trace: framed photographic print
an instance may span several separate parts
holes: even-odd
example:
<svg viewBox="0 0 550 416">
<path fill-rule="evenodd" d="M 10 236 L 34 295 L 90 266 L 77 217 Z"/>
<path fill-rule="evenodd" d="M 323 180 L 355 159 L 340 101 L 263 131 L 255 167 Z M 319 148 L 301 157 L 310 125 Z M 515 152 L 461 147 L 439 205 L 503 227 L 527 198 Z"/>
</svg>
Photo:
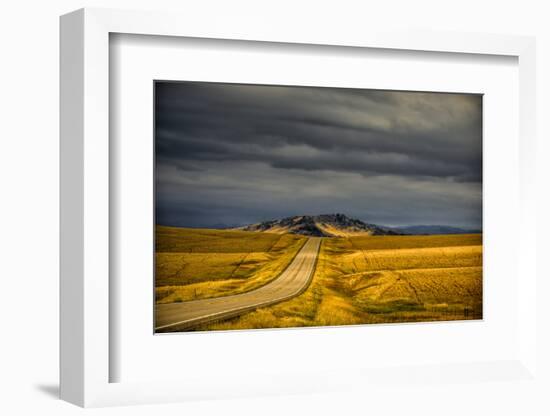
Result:
<svg viewBox="0 0 550 416">
<path fill-rule="evenodd" d="M 535 51 L 533 38 L 497 35 L 381 31 L 373 28 L 356 33 L 329 32 L 313 23 L 310 31 L 243 19 L 239 28 L 217 16 L 208 26 L 189 15 L 86 9 L 61 17 L 61 397 L 82 407 L 337 391 L 406 392 L 414 383 L 429 391 L 458 382 L 496 398 L 498 383 L 536 387 L 536 292 L 534 190 Z"/>
</svg>

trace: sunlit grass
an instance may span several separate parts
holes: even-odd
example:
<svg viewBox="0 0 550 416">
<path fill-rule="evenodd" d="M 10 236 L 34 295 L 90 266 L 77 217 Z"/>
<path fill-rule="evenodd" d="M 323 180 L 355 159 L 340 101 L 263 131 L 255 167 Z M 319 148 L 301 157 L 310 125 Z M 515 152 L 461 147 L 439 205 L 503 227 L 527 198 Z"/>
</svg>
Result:
<svg viewBox="0 0 550 416">
<path fill-rule="evenodd" d="M 455 235 L 451 236 L 377 236 L 342 238 L 327 238 L 323 240 L 315 274 L 310 286 L 302 295 L 276 305 L 260 309 L 226 321 L 209 324 L 197 329 L 216 329 L 220 330 L 338 325 L 476 319 L 482 318 L 482 251 L 480 235 Z"/>
<path fill-rule="evenodd" d="M 305 242 L 306 238 L 293 235 L 280 235 L 227 230 L 191 229 L 157 226 L 156 238 L 155 293 L 156 303 L 169 303 L 222 296 L 245 292 L 261 286 L 276 278 L 288 265 Z"/>
</svg>

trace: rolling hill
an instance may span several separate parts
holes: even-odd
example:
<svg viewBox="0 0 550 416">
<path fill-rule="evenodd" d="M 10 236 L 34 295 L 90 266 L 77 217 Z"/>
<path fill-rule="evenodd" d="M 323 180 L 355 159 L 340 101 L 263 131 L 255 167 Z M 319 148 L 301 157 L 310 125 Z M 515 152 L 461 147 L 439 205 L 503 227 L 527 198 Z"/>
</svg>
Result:
<svg viewBox="0 0 550 416">
<path fill-rule="evenodd" d="M 408 235 L 426 235 L 459 234 L 478 234 L 482 231 L 478 229 L 467 229 L 449 226 L 439 225 L 416 225 L 418 226 L 414 226 L 398 227 L 393 229 L 399 232 Z"/>
</svg>

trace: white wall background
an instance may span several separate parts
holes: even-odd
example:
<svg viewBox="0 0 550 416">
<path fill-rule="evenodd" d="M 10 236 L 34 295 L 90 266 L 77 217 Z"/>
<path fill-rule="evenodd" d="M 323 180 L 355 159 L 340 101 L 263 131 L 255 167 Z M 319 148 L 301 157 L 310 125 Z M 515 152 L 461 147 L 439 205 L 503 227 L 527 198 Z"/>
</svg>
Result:
<svg viewBox="0 0 550 416">
<path fill-rule="evenodd" d="M 538 116 L 540 176 L 540 230 L 541 242 L 549 232 L 550 192 L 548 158 L 550 154 L 548 117 L 550 113 L 550 12 L 546 1 L 463 0 L 459 1 L 424 0 L 346 1 L 248 1 L 90 0 L 86 2 L 63 0 L 12 0 L 3 2 L 0 17 L 1 44 L 0 81 L 0 180 L 2 200 L 0 207 L 0 313 L 1 320 L 0 363 L 0 413 L 10 415 L 43 413 L 61 415 L 81 413 L 81 409 L 57 400 L 58 354 L 58 164 L 58 16 L 83 6 L 143 9 L 177 10 L 195 14 L 208 25 L 208 16 L 214 13 L 232 16 L 264 16 L 280 21 L 283 27 L 288 19 L 303 24 L 305 31 L 311 19 L 326 21 L 327 30 L 338 30 L 338 26 L 380 24 L 402 27 L 416 27 L 449 30 L 536 35 L 538 39 Z M 405 408 L 409 414 L 549 414 L 549 405 L 541 400 L 543 392 L 520 386 L 501 383 L 483 389 L 469 385 L 436 386 L 426 395 L 422 386 L 396 395 L 393 389 L 373 397 L 366 390 L 362 398 L 342 393 L 330 395 L 271 398 L 93 410 L 101 415 L 180 414 L 334 414 L 359 413 L 392 414 Z M 547 330 L 540 333 L 546 353 L 539 356 L 548 373 L 549 336 Z M 539 301 L 541 314 L 547 324 L 550 307 Z M 550 288 L 546 281 L 539 285 L 540 301 Z M 546 255 L 541 244 L 541 268 Z"/>
</svg>

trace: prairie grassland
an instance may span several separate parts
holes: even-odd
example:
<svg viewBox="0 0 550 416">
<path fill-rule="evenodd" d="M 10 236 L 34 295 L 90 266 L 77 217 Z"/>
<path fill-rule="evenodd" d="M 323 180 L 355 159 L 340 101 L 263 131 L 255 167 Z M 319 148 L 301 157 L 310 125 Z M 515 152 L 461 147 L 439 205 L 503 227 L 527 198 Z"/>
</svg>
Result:
<svg viewBox="0 0 550 416">
<path fill-rule="evenodd" d="M 281 235 L 266 233 L 258 233 L 235 230 L 199 229 L 162 226 L 156 226 L 156 239 L 155 243 L 157 252 L 195 253 L 231 253 L 254 252 L 265 252 L 269 251 L 280 241 Z M 300 237 L 293 235 L 287 235 L 286 238 L 292 240 L 300 239 Z"/>
<path fill-rule="evenodd" d="M 454 235 L 450 236 L 377 236 L 323 239 L 316 271 L 310 287 L 301 295 L 288 301 L 269 307 L 263 308 L 230 320 L 206 325 L 199 329 L 244 329 L 381 323 L 475 319 L 482 318 L 482 256 L 481 235 Z"/>
<path fill-rule="evenodd" d="M 287 266 L 305 242 L 304 237 L 287 234 L 283 235 L 227 230 L 191 229 L 157 226 L 156 236 L 155 294 L 157 303 L 168 303 L 236 294 L 251 290 L 263 285 L 277 277 Z"/>
<path fill-rule="evenodd" d="M 395 249 L 379 250 L 367 252 L 363 250 L 356 250 L 348 254 L 339 254 L 339 260 L 340 266 L 345 275 L 370 271 L 387 270 L 426 269 L 435 269 L 463 267 L 472 267 L 481 265 L 482 255 L 481 246 L 458 246 L 456 247 L 422 248 L 410 249 Z"/>
<path fill-rule="evenodd" d="M 382 250 L 386 249 L 427 248 L 445 247 L 468 246 L 481 246 L 482 242 L 482 234 L 460 234 L 458 235 L 430 235 L 398 236 L 393 235 L 383 236 L 367 236 L 351 237 L 347 239 L 338 239 L 333 242 L 333 246 L 344 249 L 363 250 Z"/>
</svg>

